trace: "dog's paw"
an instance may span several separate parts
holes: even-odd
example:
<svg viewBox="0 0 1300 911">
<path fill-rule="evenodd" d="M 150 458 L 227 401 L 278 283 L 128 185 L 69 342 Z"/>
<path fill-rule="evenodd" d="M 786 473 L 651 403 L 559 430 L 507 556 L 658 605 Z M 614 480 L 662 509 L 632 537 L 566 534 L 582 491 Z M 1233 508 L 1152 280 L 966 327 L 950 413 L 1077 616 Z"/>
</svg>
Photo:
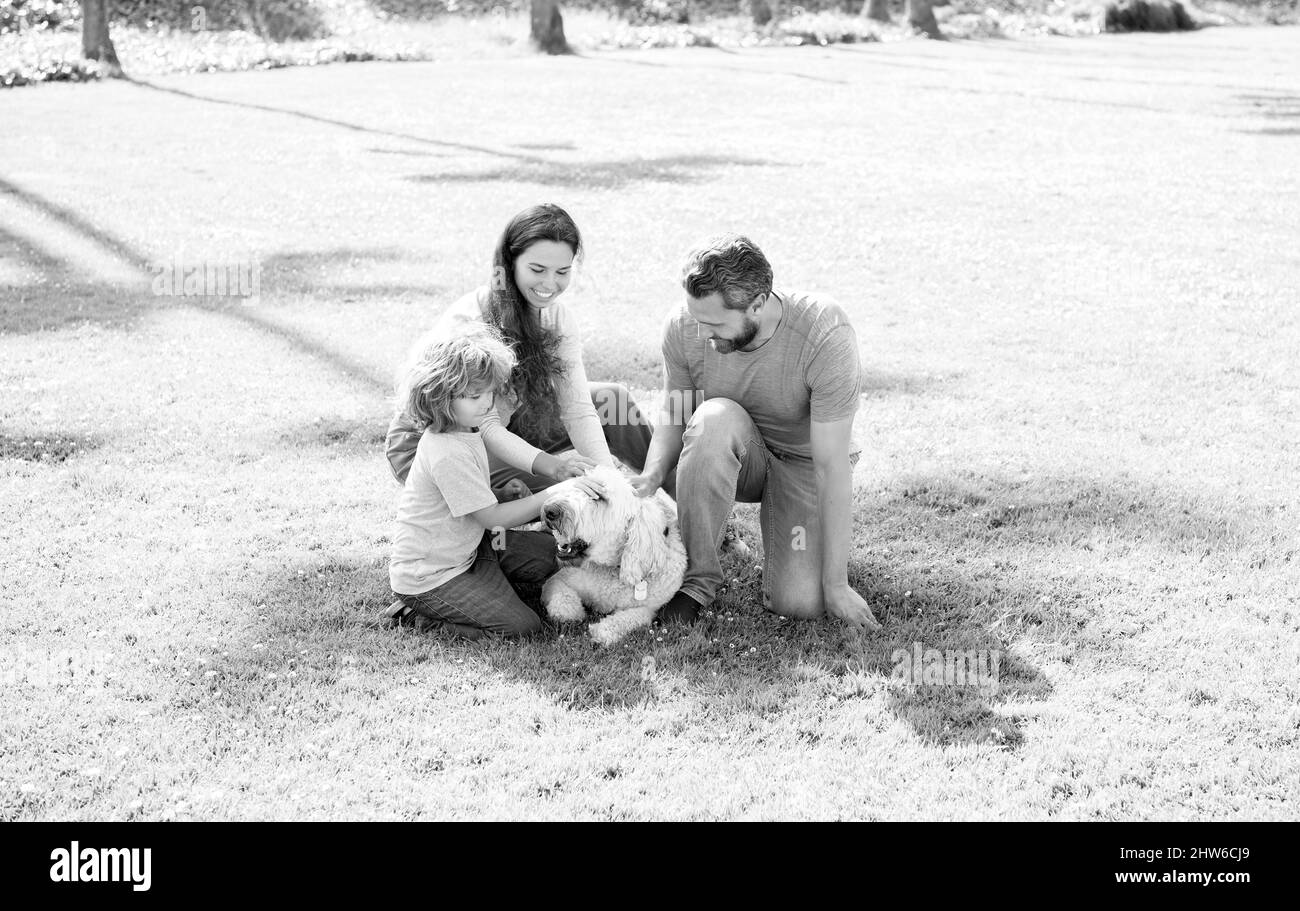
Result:
<svg viewBox="0 0 1300 911">
<path fill-rule="evenodd" d="M 581 601 L 575 593 L 566 589 L 544 589 L 542 595 L 542 602 L 548 614 L 553 620 L 570 622 L 582 620 L 586 614 Z"/>
<path fill-rule="evenodd" d="M 613 625 L 606 622 L 601 622 L 590 625 L 589 629 L 589 633 L 592 639 L 599 645 L 608 647 L 614 645 L 620 640 L 621 636 L 618 630 Z"/>
</svg>

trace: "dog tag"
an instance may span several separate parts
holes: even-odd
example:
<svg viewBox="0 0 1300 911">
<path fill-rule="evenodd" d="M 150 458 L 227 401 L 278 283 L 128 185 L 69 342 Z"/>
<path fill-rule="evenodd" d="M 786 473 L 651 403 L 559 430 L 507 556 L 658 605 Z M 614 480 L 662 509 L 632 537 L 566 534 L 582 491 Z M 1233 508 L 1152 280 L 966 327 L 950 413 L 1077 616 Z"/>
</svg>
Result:
<svg viewBox="0 0 1300 911">
<path fill-rule="evenodd" d="M 648 588 L 646 581 L 643 579 L 634 586 L 634 599 L 637 601 L 642 601 L 647 598 Z"/>
</svg>

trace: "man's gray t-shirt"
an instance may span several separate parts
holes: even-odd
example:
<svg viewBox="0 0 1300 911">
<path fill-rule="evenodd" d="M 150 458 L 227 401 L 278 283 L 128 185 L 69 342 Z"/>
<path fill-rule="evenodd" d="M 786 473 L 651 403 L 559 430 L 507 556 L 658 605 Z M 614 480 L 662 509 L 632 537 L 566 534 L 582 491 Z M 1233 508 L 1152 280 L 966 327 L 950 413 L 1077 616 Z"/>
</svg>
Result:
<svg viewBox="0 0 1300 911">
<path fill-rule="evenodd" d="M 696 323 L 684 303 L 665 320 L 662 343 L 666 388 L 687 391 L 687 417 L 702 400 L 720 397 L 735 400 L 749 413 L 768 448 L 779 457 L 811 458 L 810 421 L 833 422 L 854 416 L 860 396 L 860 364 L 856 335 L 845 311 L 831 300 L 777 292 L 783 312 L 775 333 L 755 350 L 719 354 L 708 341 L 712 332 Z"/>
</svg>

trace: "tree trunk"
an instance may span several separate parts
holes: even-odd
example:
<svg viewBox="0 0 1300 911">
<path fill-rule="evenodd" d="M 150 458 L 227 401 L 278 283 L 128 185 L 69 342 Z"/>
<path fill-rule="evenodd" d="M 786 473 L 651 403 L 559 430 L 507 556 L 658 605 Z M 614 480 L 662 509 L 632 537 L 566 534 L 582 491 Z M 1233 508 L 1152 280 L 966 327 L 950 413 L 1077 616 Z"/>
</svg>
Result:
<svg viewBox="0 0 1300 911">
<path fill-rule="evenodd" d="M 891 21 L 888 5 L 888 0 L 866 0 L 862 10 L 863 15 L 873 20 L 887 23 Z"/>
<path fill-rule="evenodd" d="M 939 29 L 932 7 L 932 0 L 907 0 L 906 13 L 909 24 L 913 27 L 922 31 L 930 38 L 943 39 L 943 35 Z"/>
<path fill-rule="evenodd" d="M 104 75 L 111 77 L 120 77 L 124 75 L 109 33 L 109 19 L 107 5 L 107 0 L 81 0 L 83 19 L 83 58 L 98 62 Z"/>
<path fill-rule="evenodd" d="M 558 0 L 531 0 L 531 39 L 538 48 L 545 53 L 554 55 L 571 53 L 564 34 L 562 17 L 560 12 Z"/>
<path fill-rule="evenodd" d="M 773 20 L 775 13 L 775 0 L 751 0 L 750 4 L 752 20 L 755 25 L 761 26 L 766 25 Z"/>
</svg>

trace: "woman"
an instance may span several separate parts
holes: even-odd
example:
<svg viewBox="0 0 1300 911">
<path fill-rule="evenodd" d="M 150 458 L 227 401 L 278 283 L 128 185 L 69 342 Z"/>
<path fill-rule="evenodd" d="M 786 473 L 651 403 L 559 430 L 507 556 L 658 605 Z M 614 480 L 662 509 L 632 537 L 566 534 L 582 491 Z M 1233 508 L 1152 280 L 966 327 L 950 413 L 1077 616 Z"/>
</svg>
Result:
<svg viewBox="0 0 1300 911">
<path fill-rule="evenodd" d="M 581 237 L 571 217 L 558 206 L 548 204 L 531 207 L 511 219 L 494 252 L 492 283 L 460 298 L 439 319 L 432 332 L 450 336 L 473 322 L 484 322 L 501 333 L 518 360 L 510 379 L 514 395 L 497 397 L 495 409 L 479 424 L 490 462 L 492 487 L 503 496 L 521 496 L 577 474 L 594 464 L 613 465 L 615 456 L 641 471 L 652 432 L 622 384 L 588 382 L 582 360 L 581 335 L 576 319 L 560 299 L 569 284 L 574 262 L 581 252 Z M 395 478 L 404 483 L 421 434 L 399 414 L 388 429 L 387 456 Z"/>
</svg>

